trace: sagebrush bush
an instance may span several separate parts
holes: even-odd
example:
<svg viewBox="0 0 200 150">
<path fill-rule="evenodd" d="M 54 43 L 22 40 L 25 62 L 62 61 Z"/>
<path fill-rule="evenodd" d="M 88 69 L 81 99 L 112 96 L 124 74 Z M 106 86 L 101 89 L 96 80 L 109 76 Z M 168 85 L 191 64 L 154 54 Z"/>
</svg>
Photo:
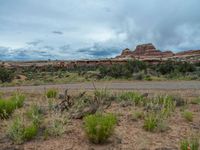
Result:
<svg viewBox="0 0 200 150">
<path fill-rule="evenodd" d="M 137 105 L 143 102 L 144 98 L 140 93 L 134 92 L 126 92 L 122 93 L 119 97 L 119 100 L 122 101 L 130 101 L 134 102 L 135 105 Z"/>
<path fill-rule="evenodd" d="M 46 93 L 47 98 L 56 98 L 58 94 L 57 90 L 55 89 L 49 89 Z"/>
<path fill-rule="evenodd" d="M 20 144 L 31 139 L 36 136 L 38 131 L 38 127 L 35 125 L 34 124 L 26 125 L 25 124 L 21 118 L 16 118 L 11 124 L 8 128 L 8 131 L 7 131 L 9 138 L 15 142 L 15 143 Z"/>
<path fill-rule="evenodd" d="M 104 114 L 106 115 L 100 114 L 93 114 L 95 115 L 90 115 L 85 117 L 84 120 L 84 129 L 90 141 L 97 144 L 97 143 L 101 143 L 107 140 L 112 134 L 117 121 L 116 118 L 116 116 L 112 114 Z"/>
<path fill-rule="evenodd" d="M 61 136 L 65 131 L 65 126 L 63 125 L 65 125 L 61 120 L 57 119 L 56 119 L 52 121 L 51 120 L 51 124 L 49 124 L 45 131 L 45 138 L 49 136 L 58 137 L 56 136 Z"/>
<path fill-rule="evenodd" d="M 180 142 L 180 150 L 199 150 L 200 147 L 199 140 L 198 138 L 193 138 L 189 139 L 185 139 Z"/>
<path fill-rule="evenodd" d="M 185 119 L 190 122 L 194 121 L 193 120 L 193 113 L 189 111 L 184 111 L 182 114 Z"/>
<path fill-rule="evenodd" d="M 16 93 L 15 95 L 8 99 L 0 99 L 0 117 L 1 119 L 5 119 L 9 117 L 13 112 L 16 109 L 22 107 L 25 99 L 25 96 L 19 93 Z"/>
<path fill-rule="evenodd" d="M 37 126 L 39 126 L 39 125 L 42 121 L 42 112 L 41 108 L 37 105 L 35 105 L 31 106 L 31 107 L 27 112 L 27 114 L 26 112 L 27 116 L 33 123 L 34 124 Z"/>
</svg>

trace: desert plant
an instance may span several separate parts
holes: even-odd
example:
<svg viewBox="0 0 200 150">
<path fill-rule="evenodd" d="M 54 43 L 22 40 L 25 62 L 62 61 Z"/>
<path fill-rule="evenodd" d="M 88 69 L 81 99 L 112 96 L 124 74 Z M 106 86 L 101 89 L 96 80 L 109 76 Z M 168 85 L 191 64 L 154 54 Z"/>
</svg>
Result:
<svg viewBox="0 0 200 150">
<path fill-rule="evenodd" d="M 146 131 L 150 131 L 151 132 L 155 131 L 155 130 L 158 125 L 158 120 L 159 122 L 158 117 L 155 113 L 150 113 L 146 115 L 144 119 L 144 126 L 143 126 Z"/>
<path fill-rule="evenodd" d="M 180 150 L 199 150 L 200 144 L 199 143 L 199 139 L 197 138 L 192 138 L 190 139 L 185 139 L 180 142 Z"/>
<path fill-rule="evenodd" d="M 1 119 L 5 119 L 9 117 L 15 109 L 22 107 L 25 99 L 25 96 L 19 93 L 16 93 L 15 95 L 8 99 L 0 99 L 0 117 Z"/>
<path fill-rule="evenodd" d="M 115 115 L 111 114 L 104 114 L 106 115 L 100 114 L 93 114 L 95 115 L 90 115 L 85 117 L 84 120 L 84 129 L 86 133 L 86 134 L 91 142 L 96 143 L 101 143 L 107 140 L 112 134 L 114 130 L 115 124 L 116 126 L 116 120 L 117 122 Z"/>
<path fill-rule="evenodd" d="M 193 120 L 193 113 L 189 111 L 184 111 L 182 114 L 185 119 L 190 122 L 194 121 Z"/>
<path fill-rule="evenodd" d="M 62 135 L 65 131 L 65 128 L 63 122 L 60 122 L 62 121 L 55 119 L 57 120 L 53 120 L 48 128 L 46 128 L 45 133 L 45 137 L 50 136 L 54 136 L 54 137 Z"/>
<path fill-rule="evenodd" d="M 11 82 L 14 77 L 14 72 L 5 68 L 0 67 L 0 78 L 1 82 Z"/>
<path fill-rule="evenodd" d="M 30 109 L 28 110 L 26 114 L 27 116 L 33 123 L 34 124 L 37 126 L 39 126 L 39 125 L 42 121 L 42 112 L 41 108 L 37 105 L 32 105 Z"/>
<path fill-rule="evenodd" d="M 55 89 L 49 89 L 46 93 L 47 98 L 56 98 L 58 94 L 57 90 Z"/>
<path fill-rule="evenodd" d="M 144 117 L 144 113 L 140 111 L 136 111 L 134 112 L 133 112 L 132 116 L 132 120 L 135 121 L 139 120 L 137 119 L 142 119 Z"/>
<path fill-rule="evenodd" d="M 25 95 L 22 94 L 17 92 L 18 93 L 14 93 L 14 94 L 10 99 L 12 102 L 13 100 L 17 108 L 19 108 L 23 106 L 25 99 Z"/>
<path fill-rule="evenodd" d="M 119 97 L 119 100 L 122 101 L 130 101 L 134 102 L 135 105 L 137 105 L 143 102 L 144 98 L 140 93 L 134 92 L 126 92 L 122 93 Z"/>
<path fill-rule="evenodd" d="M 11 138 L 15 143 L 19 144 L 23 143 L 23 142 L 31 139 L 36 136 L 38 131 L 38 127 L 33 124 L 28 125 L 26 126 L 22 119 L 18 117 L 11 123 L 11 124 L 8 128 L 8 133 L 7 131 L 9 138 Z"/>
<path fill-rule="evenodd" d="M 200 97 L 197 98 L 191 101 L 192 104 L 199 104 L 200 106 Z"/>
</svg>

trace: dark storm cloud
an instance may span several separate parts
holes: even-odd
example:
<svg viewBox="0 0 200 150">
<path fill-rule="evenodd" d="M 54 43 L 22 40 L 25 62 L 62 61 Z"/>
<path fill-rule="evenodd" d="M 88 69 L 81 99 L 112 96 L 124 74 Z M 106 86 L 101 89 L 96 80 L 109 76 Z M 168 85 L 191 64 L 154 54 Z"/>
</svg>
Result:
<svg viewBox="0 0 200 150">
<path fill-rule="evenodd" d="M 148 43 L 154 43 L 157 48 L 163 50 L 169 49 L 176 51 L 191 49 L 200 49 L 200 14 L 199 12 L 200 0 L 170 0 L 166 1 L 158 0 L 88 0 L 78 0 L 74 1 L 70 0 L 48 0 L 44 1 L 38 0 L 19 0 L 15 1 L 11 0 L 0 0 L 0 46 L 9 48 L 5 53 L 10 58 L 15 58 L 15 55 L 21 55 L 30 59 L 30 57 L 35 58 L 35 57 L 45 59 L 45 57 L 40 57 L 40 52 L 44 49 L 48 57 L 52 57 L 69 59 L 73 58 L 106 57 L 111 57 L 116 54 L 119 54 L 121 49 L 128 47 L 133 49 L 137 44 Z M 20 53 L 20 49 L 26 49 L 26 55 Z M 100 47 L 94 47 L 95 43 L 100 43 Z M 0 56 L 2 60 L 8 57 Z M 33 52 L 34 49 L 38 49 L 38 51 Z M 56 35 L 63 35 L 61 36 L 54 36 Z"/>
</svg>

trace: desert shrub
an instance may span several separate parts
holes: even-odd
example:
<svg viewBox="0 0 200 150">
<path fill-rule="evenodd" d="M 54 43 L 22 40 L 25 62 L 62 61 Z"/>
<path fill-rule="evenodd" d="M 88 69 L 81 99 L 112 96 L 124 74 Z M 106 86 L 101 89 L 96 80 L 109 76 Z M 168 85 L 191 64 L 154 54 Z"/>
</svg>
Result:
<svg viewBox="0 0 200 150">
<path fill-rule="evenodd" d="M 58 94 L 57 90 L 53 89 L 49 89 L 46 94 L 47 98 L 56 98 Z"/>
<path fill-rule="evenodd" d="M 15 143 L 19 144 L 23 143 L 23 142 L 31 139 L 36 136 L 38 131 L 38 127 L 33 124 L 27 125 L 27 127 L 21 118 L 16 118 L 11 124 L 8 128 L 8 132 L 7 132 L 10 139 L 14 141 Z"/>
<path fill-rule="evenodd" d="M 120 95 L 119 96 L 119 100 L 122 101 L 131 101 L 135 103 L 135 105 L 137 105 L 143 102 L 144 98 L 140 93 L 134 92 L 124 92 Z"/>
<path fill-rule="evenodd" d="M 115 64 L 111 66 L 108 67 L 104 66 L 99 67 L 99 71 L 101 76 L 103 77 L 108 76 L 110 76 L 114 78 L 129 78 L 131 77 L 133 73 L 137 73 L 142 71 L 146 69 L 146 65 L 145 63 L 141 61 L 136 60 L 134 61 L 128 61 L 127 63 L 123 64 Z"/>
<path fill-rule="evenodd" d="M 47 122 L 46 123 L 47 126 L 46 127 L 44 134 L 45 138 L 47 138 L 49 136 L 58 137 L 56 136 L 61 136 L 66 130 L 66 126 L 65 126 L 68 122 L 68 118 L 64 115 L 57 113 L 54 114 L 49 116 L 49 118 Z"/>
<path fill-rule="evenodd" d="M 93 114 L 95 115 L 90 115 L 85 117 L 84 120 L 84 129 L 86 133 L 86 134 L 91 142 L 96 143 L 101 143 L 107 140 L 112 134 L 114 130 L 114 128 L 116 124 L 116 117 L 112 114 L 108 114 L 104 115 L 100 114 Z"/>
<path fill-rule="evenodd" d="M 25 96 L 19 93 L 16 93 L 15 95 L 8 99 L 4 100 L 5 99 L 0 99 L 0 117 L 1 119 L 5 119 L 9 117 L 13 112 L 16 109 L 22 107 L 25 99 Z"/>
<path fill-rule="evenodd" d="M 135 121 L 136 121 L 143 118 L 144 117 L 144 113 L 141 111 L 137 111 L 133 112 L 132 116 L 132 120 Z"/>
<path fill-rule="evenodd" d="M 94 95 L 97 101 L 98 99 L 98 102 L 100 102 L 113 101 L 115 98 L 115 96 L 105 88 L 106 89 L 96 90 L 94 91 Z"/>
<path fill-rule="evenodd" d="M 199 139 L 197 138 L 192 138 L 190 139 L 185 139 L 180 142 L 180 150 L 199 150 L 200 144 L 199 143 Z"/>
<path fill-rule="evenodd" d="M 15 103 L 9 100 L 5 100 L 1 99 L 0 102 L 0 117 L 1 119 L 5 119 L 9 117 L 15 109 L 16 107 Z"/>
<path fill-rule="evenodd" d="M 146 131 L 150 131 L 151 132 L 155 131 L 155 129 L 156 129 L 158 125 L 158 120 L 159 122 L 158 117 L 155 113 L 150 113 L 146 115 L 144 119 L 144 126 L 143 126 Z"/>
<path fill-rule="evenodd" d="M 14 72 L 5 68 L 0 67 L 0 78 L 1 82 L 11 82 L 14 77 Z"/>
<path fill-rule="evenodd" d="M 193 113 L 189 111 L 184 111 L 182 114 L 185 119 L 190 122 L 194 121 L 193 120 Z"/>
<path fill-rule="evenodd" d="M 34 125 L 39 126 L 42 121 L 42 110 L 41 109 L 38 105 L 35 105 L 31 106 L 31 107 L 27 112 L 26 114 L 28 118 L 32 121 Z"/>
<path fill-rule="evenodd" d="M 15 102 L 17 108 L 21 108 L 23 106 L 25 99 L 25 95 L 24 95 L 20 93 L 14 93 L 14 94 L 10 99 L 10 100 Z"/>
<path fill-rule="evenodd" d="M 65 131 L 65 129 L 63 123 L 59 120 L 54 120 L 48 128 L 46 128 L 45 133 L 45 137 L 50 136 L 54 136 L 54 137 L 62 135 Z"/>
<path fill-rule="evenodd" d="M 199 104 L 200 106 L 200 97 L 194 99 L 190 102 L 193 104 Z"/>
</svg>

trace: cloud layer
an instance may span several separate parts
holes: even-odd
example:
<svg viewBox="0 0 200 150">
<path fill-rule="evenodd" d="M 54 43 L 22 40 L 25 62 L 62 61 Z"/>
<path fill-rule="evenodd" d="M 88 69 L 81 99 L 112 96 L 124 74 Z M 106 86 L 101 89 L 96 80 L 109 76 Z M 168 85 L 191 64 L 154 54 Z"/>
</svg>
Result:
<svg viewBox="0 0 200 150">
<path fill-rule="evenodd" d="M 142 0 L 138 1 L 134 0 L 78 0 L 74 1 L 70 0 L 48 0 L 44 1 L 38 0 L 0 0 L 0 60 L 22 60 L 45 59 L 76 59 L 93 58 L 112 57 L 120 53 L 120 50 L 127 47 L 134 48 L 137 44 L 153 42 L 158 49 L 166 50 L 170 49 L 176 51 L 191 49 L 200 49 L 200 13 L 199 13 L 200 0 L 191 0 L 187 1 L 181 0 L 170 0 L 166 1 L 156 0 Z"/>
</svg>

